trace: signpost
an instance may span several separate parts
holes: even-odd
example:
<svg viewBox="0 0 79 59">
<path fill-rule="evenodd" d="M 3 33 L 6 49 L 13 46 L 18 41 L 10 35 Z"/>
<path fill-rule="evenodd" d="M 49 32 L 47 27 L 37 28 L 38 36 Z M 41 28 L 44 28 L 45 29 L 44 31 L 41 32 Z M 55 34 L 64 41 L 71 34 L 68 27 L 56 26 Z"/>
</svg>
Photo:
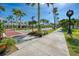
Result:
<svg viewBox="0 0 79 59">
<path fill-rule="evenodd" d="M 68 10 L 66 14 L 69 18 L 69 22 L 68 29 L 68 34 L 72 35 L 70 34 L 72 34 L 71 25 L 71 17 L 73 14 L 74 13 L 73 10 Z"/>
</svg>

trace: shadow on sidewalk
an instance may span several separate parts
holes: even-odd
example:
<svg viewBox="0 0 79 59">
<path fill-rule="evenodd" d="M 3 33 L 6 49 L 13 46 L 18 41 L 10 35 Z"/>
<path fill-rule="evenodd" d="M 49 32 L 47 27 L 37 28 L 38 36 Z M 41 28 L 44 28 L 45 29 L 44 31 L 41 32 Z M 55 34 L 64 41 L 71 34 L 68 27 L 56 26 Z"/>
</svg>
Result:
<svg viewBox="0 0 79 59">
<path fill-rule="evenodd" d="M 39 37 L 35 36 L 33 38 L 33 36 L 21 35 L 20 36 L 16 36 L 12 38 L 16 39 L 16 43 L 19 44 L 24 42 L 25 41 L 29 41 L 37 38 Z"/>
</svg>

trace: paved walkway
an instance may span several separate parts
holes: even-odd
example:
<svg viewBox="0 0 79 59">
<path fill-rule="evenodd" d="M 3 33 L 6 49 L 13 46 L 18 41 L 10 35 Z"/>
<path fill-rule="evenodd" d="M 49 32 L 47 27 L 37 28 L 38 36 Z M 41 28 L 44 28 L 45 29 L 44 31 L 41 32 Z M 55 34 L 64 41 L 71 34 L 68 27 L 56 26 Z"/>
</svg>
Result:
<svg viewBox="0 0 79 59">
<path fill-rule="evenodd" d="M 55 32 L 51 33 L 48 35 L 41 37 L 43 38 L 38 38 L 28 41 L 25 42 L 21 44 L 20 44 L 16 46 L 20 49 L 19 50 L 11 54 L 10 56 L 68 56 L 69 54 L 66 42 L 64 36 L 63 31 L 62 33 L 61 29 L 56 30 Z"/>
</svg>

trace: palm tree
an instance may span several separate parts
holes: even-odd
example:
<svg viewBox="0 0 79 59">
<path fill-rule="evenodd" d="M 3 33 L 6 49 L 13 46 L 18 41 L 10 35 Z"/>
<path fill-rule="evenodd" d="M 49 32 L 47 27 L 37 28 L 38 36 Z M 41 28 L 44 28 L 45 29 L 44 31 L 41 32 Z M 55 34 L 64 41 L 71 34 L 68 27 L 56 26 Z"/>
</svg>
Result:
<svg viewBox="0 0 79 59">
<path fill-rule="evenodd" d="M 25 15 L 25 13 L 18 9 L 13 9 L 12 11 L 13 11 L 13 14 L 16 16 L 16 25 L 18 29 L 18 22 L 19 22 L 19 20 L 20 20 L 21 23 L 21 19 Z M 20 19 L 18 20 L 18 19 Z"/>
<path fill-rule="evenodd" d="M 21 26 L 22 21 L 21 18 L 26 15 L 26 14 L 21 11 L 19 18 L 19 22 L 20 20 L 19 24 L 20 28 L 22 28 L 22 24 Z"/>
<path fill-rule="evenodd" d="M 38 32 L 41 32 L 40 23 L 40 3 L 37 3 L 38 9 Z M 29 4 L 31 3 L 26 3 L 26 5 L 31 5 L 32 7 L 36 4 L 35 3 Z"/>
<path fill-rule="evenodd" d="M 31 24 L 32 22 L 32 33 L 33 31 L 33 23 L 35 16 L 32 16 L 31 19 L 32 19 Z"/>
<path fill-rule="evenodd" d="M 48 7 L 51 5 L 53 10 L 52 13 L 53 13 L 54 23 L 54 30 L 56 27 L 56 16 L 59 15 L 58 12 L 58 8 L 56 7 L 54 7 L 54 3 L 47 3 Z M 49 13 L 50 15 L 50 12 Z"/>
<path fill-rule="evenodd" d="M 18 9 L 13 9 L 12 11 L 13 13 L 16 17 L 16 28 L 18 28 L 18 19 L 20 12 Z"/>
<path fill-rule="evenodd" d="M 28 22 L 30 27 L 32 28 L 32 33 L 34 30 L 34 24 L 38 23 L 34 20 L 32 21 L 30 21 Z"/>
<path fill-rule="evenodd" d="M 57 7 L 54 7 L 53 10 L 54 22 L 54 30 L 56 27 L 56 17 L 58 14 L 59 16 L 58 11 Z"/>
<path fill-rule="evenodd" d="M 75 22 L 76 22 L 74 18 L 71 19 L 71 24 L 73 27 L 72 28 L 74 29 Z"/>
<path fill-rule="evenodd" d="M 57 24 L 56 22 L 58 28 L 59 26 L 59 17 L 56 18 Z"/>
<path fill-rule="evenodd" d="M 3 21 L 0 19 L 0 40 L 4 38 L 3 37 L 4 29 L 5 29 Z"/>
<path fill-rule="evenodd" d="M 33 16 L 31 17 L 32 21 L 29 22 L 29 26 L 30 24 L 32 28 L 32 33 L 34 30 L 34 24 L 38 23 L 34 20 L 35 16 Z"/>
<path fill-rule="evenodd" d="M 27 30 L 28 22 L 27 21 L 24 22 L 25 26 L 24 26 Z"/>
<path fill-rule="evenodd" d="M 0 39 L 3 39 L 3 35 L 4 29 L 4 24 L 0 18 Z M 0 11 L 5 11 L 5 9 L 1 4 L 0 7 Z"/>
<path fill-rule="evenodd" d="M 11 28 L 13 28 L 13 21 L 14 19 L 12 15 L 9 15 L 7 18 L 7 27 L 9 23 L 10 23 L 9 27 L 11 24 Z"/>
<path fill-rule="evenodd" d="M 0 9 L 1 11 L 5 11 L 5 8 L 1 5 L 0 4 Z"/>
<path fill-rule="evenodd" d="M 49 24 L 52 29 L 53 29 L 54 23 L 51 23 Z"/>
<path fill-rule="evenodd" d="M 75 25 L 72 25 L 78 29 L 79 27 L 79 20 L 77 19 L 72 19 L 74 20 L 73 23 Z"/>
<path fill-rule="evenodd" d="M 41 32 L 40 23 L 40 3 L 37 3 L 38 9 L 38 32 Z M 53 3 L 47 3 L 48 8 L 50 5 L 53 5 Z M 36 3 L 32 3 L 31 6 L 33 7 L 35 4 Z M 30 5 L 30 3 L 26 3 L 26 5 Z"/>
<path fill-rule="evenodd" d="M 41 23 L 42 21 L 44 26 L 46 23 L 49 23 L 49 21 L 45 19 L 41 19 Z"/>
</svg>

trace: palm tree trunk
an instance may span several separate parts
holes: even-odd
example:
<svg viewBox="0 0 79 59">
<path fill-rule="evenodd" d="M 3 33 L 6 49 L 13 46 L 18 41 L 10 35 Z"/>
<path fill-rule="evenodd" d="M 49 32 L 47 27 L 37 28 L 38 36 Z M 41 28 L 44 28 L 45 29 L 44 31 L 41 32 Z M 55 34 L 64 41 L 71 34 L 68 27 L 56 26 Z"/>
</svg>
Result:
<svg viewBox="0 0 79 59">
<path fill-rule="evenodd" d="M 7 27 L 8 29 L 8 25 L 9 25 L 7 20 Z"/>
<path fill-rule="evenodd" d="M 21 15 L 19 19 L 20 23 L 19 22 L 20 30 L 22 28 L 21 23 Z"/>
<path fill-rule="evenodd" d="M 1 32 L 0 34 L 0 40 L 4 39 L 3 38 L 3 36 Z"/>
<path fill-rule="evenodd" d="M 33 31 L 33 23 L 32 25 L 32 33 Z"/>
<path fill-rule="evenodd" d="M 73 25 L 73 30 L 74 28 L 74 23 Z"/>
<path fill-rule="evenodd" d="M 43 20 L 43 24 L 44 26 L 44 22 Z"/>
<path fill-rule="evenodd" d="M 56 18 L 54 13 L 53 11 L 54 22 L 54 30 L 56 26 L 56 23 L 55 25 L 56 22 L 55 18 Z M 54 3 L 53 5 L 53 9 L 54 11 Z"/>
<path fill-rule="evenodd" d="M 32 32 L 34 31 L 33 28 L 34 30 L 33 25 L 33 18 L 32 21 Z"/>
<path fill-rule="evenodd" d="M 18 17 L 16 17 L 16 27 L 18 30 Z"/>
<path fill-rule="evenodd" d="M 56 29 L 56 15 L 54 15 L 54 29 Z"/>
<path fill-rule="evenodd" d="M 40 32 L 40 3 L 38 3 L 38 32 Z"/>
<path fill-rule="evenodd" d="M 11 19 L 11 27 L 13 30 L 13 24 Z"/>
<path fill-rule="evenodd" d="M 15 19 L 12 19 L 12 29 L 14 29 L 14 23 L 13 20 Z"/>
</svg>

